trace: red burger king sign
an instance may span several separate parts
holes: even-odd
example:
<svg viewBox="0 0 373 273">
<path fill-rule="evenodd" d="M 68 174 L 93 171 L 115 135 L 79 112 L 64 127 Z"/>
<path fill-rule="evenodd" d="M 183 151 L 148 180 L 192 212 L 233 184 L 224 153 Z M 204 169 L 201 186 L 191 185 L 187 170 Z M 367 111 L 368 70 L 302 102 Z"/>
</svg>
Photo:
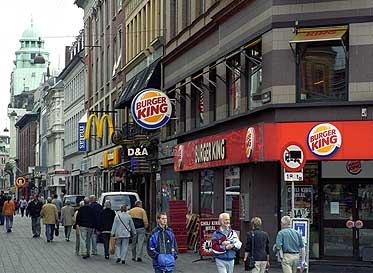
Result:
<svg viewBox="0 0 373 273">
<path fill-rule="evenodd" d="M 308 147 L 311 153 L 318 157 L 323 158 L 330 157 L 337 153 L 341 146 L 342 142 L 342 137 L 340 132 L 337 127 L 329 123 L 321 123 L 323 124 L 318 124 L 313 127 L 309 132 L 307 137 L 307 141 Z"/>
<path fill-rule="evenodd" d="M 255 136 L 255 130 L 253 127 L 249 127 L 247 130 L 245 140 L 246 156 L 248 160 L 251 160 L 253 155 L 254 150 Z"/>
<path fill-rule="evenodd" d="M 146 89 L 137 94 L 133 100 L 131 104 L 131 112 L 134 119 L 137 124 L 146 129 L 157 129 L 163 126 L 170 120 L 172 109 L 171 103 L 167 95 L 159 90 L 155 89 Z"/>
</svg>

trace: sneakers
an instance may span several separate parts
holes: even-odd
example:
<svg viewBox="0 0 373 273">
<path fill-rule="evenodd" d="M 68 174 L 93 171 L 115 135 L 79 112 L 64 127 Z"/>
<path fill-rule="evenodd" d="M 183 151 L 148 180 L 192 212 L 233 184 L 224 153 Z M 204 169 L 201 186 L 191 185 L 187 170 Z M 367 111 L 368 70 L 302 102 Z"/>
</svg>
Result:
<svg viewBox="0 0 373 273">
<path fill-rule="evenodd" d="M 106 254 L 105 259 L 109 259 L 109 255 L 107 255 Z"/>
<path fill-rule="evenodd" d="M 137 262 L 142 262 L 142 259 L 141 258 L 137 258 Z"/>
<path fill-rule="evenodd" d="M 116 261 L 116 263 L 120 263 L 121 261 L 122 260 L 118 258 Z"/>
</svg>

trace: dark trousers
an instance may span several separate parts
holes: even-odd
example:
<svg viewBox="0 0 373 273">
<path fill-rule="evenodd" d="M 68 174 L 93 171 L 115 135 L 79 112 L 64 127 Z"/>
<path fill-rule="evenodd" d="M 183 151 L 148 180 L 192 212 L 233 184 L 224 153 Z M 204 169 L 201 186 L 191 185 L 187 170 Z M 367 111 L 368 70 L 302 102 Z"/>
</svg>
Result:
<svg viewBox="0 0 373 273">
<path fill-rule="evenodd" d="M 3 206 L 0 206 L 0 225 L 4 225 L 4 217 L 2 213 Z"/>
<path fill-rule="evenodd" d="M 103 239 L 104 250 L 105 256 L 109 256 L 109 245 L 110 237 L 110 233 L 101 233 L 101 235 Z"/>
<path fill-rule="evenodd" d="M 25 208 L 20 207 L 22 208 L 20 208 L 21 212 L 21 216 L 24 217 L 24 214 Z"/>
</svg>

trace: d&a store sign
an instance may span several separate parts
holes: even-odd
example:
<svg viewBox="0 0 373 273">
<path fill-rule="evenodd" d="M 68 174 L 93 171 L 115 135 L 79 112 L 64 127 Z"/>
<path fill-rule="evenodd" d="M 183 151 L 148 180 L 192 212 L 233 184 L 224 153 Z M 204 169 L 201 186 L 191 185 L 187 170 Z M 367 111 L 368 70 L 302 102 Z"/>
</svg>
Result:
<svg viewBox="0 0 373 273">
<path fill-rule="evenodd" d="M 337 122 L 319 122 L 275 123 L 265 123 L 192 141 L 177 145 L 174 151 L 174 167 L 175 171 L 182 171 L 228 165 L 245 163 L 255 161 L 275 161 L 287 159 L 284 152 L 284 147 L 288 147 L 286 151 L 289 154 L 296 154 L 298 150 L 288 144 L 295 143 L 301 147 L 302 154 L 301 155 L 302 160 L 371 160 L 373 157 L 373 121 L 339 121 Z"/>
</svg>

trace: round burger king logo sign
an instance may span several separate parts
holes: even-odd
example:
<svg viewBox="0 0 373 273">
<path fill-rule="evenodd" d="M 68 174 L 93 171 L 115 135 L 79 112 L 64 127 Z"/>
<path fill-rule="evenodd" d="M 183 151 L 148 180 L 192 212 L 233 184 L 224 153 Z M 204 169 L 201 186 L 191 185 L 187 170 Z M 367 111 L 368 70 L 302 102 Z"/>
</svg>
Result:
<svg viewBox="0 0 373 273">
<path fill-rule="evenodd" d="M 308 135 L 307 140 L 308 147 L 311 152 L 315 155 L 322 158 L 326 157 L 330 157 L 337 153 L 341 146 L 342 142 L 342 138 L 340 132 L 337 127 L 331 124 L 327 123 L 323 123 L 315 126 L 311 129 Z"/>
<path fill-rule="evenodd" d="M 171 115 L 172 107 L 168 96 L 159 90 L 155 89 L 146 89 L 136 95 L 132 102 L 131 107 L 131 112 L 134 119 L 137 124 L 146 129 L 157 129 L 161 127 L 167 123 L 170 119 Z"/>
<path fill-rule="evenodd" d="M 247 131 L 245 140 L 246 156 L 248 160 L 252 160 L 251 159 L 253 155 L 254 150 L 255 136 L 255 130 L 253 127 L 249 127 Z"/>
</svg>

